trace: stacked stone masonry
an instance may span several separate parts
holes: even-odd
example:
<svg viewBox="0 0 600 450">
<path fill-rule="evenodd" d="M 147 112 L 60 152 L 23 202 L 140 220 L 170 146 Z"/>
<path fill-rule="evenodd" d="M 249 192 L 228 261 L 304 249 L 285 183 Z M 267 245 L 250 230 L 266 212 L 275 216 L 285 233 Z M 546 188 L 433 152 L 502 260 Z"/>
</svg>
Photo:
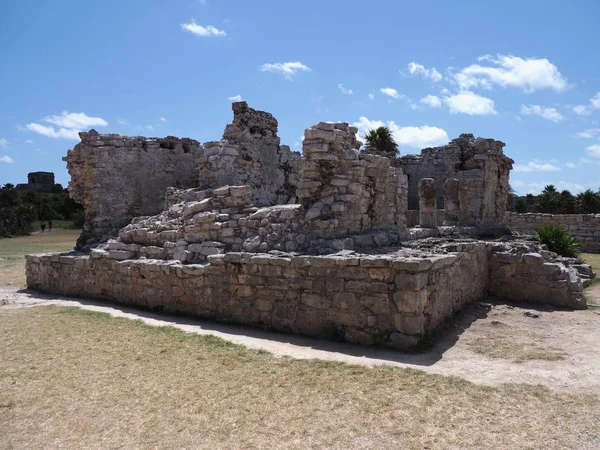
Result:
<svg viewBox="0 0 600 450">
<path fill-rule="evenodd" d="M 465 242 L 438 245 L 435 253 L 409 249 L 391 250 L 384 254 L 373 255 L 348 252 L 325 256 L 280 255 L 234 252 L 208 256 L 208 264 L 182 264 L 178 261 L 148 259 L 120 260 L 108 250 L 95 249 L 87 256 L 29 255 L 25 258 L 28 287 L 50 293 L 103 299 L 168 312 L 262 327 L 313 336 L 341 339 L 355 343 L 386 345 L 398 348 L 414 347 L 428 333 L 468 303 L 490 294 L 513 300 L 523 300 L 522 290 L 514 284 L 513 276 L 518 273 L 527 278 L 529 300 L 576 308 L 585 308 L 581 280 L 576 269 L 551 260 L 540 253 L 530 252 L 536 245 L 520 249 L 505 245 L 482 242 Z"/>
<path fill-rule="evenodd" d="M 536 234 L 537 229 L 546 224 L 551 224 L 563 226 L 565 228 L 580 241 L 584 252 L 600 253 L 600 214 L 574 214 L 568 215 L 533 213 L 520 214 L 518 213 L 507 213 L 506 220 L 507 226 L 512 230 L 521 234 Z"/>
<path fill-rule="evenodd" d="M 296 187 L 300 154 L 296 152 L 291 152 L 288 146 L 280 145 L 280 139 L 277 134 L 278 122 L 271 114 L 249 108 L 246 102 L 237 102 L 233 104 L 234 121 L 226 127 L 221 141 L 204 143 L 204 152 L 199 160 L 199 187 L 205 189 L 230 185 L 250 185 L 252 193 L 252 202 L 259 206 L 296 202 Z"/>
</svg>

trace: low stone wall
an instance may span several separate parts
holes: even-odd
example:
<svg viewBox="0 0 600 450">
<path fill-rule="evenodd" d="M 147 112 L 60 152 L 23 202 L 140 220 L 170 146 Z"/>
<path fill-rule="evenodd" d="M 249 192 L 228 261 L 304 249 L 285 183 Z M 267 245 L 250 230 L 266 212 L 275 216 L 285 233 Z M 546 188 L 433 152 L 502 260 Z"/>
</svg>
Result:
<svg viewBox="0 0 600 450">
<path fill-rule="evenodd" d="M 413 347 L 428 332 L 469 302 L 483 297 L 487 289 L 488 279 L 486 244 L 474 243 L 456 253 L 415 257 L 400 257 L 394 254 L 378 255 L 295 256 L 281 257 L 267 254 L 234 253 L 208 256 L 209 264 L 183 265 L 179 262 L 144 259 L 120 261 L 110 259 L 107 251 L 93 250 L 90 256 L 28 255 L 26 259 L 27 284 L 31 288 L 50 293 L 103 299 L 148 308 L 314 336 L 337 339 L 364 344 L 382 344 L 397 348 Z"/>
<path fill-rule="evenodd" d="M 531 253 L 519 254 L 507 252 L 496 252 L 491 254 L 489 265 L 491 274 L 489 290 L 491 294 L 509 300 L 548 304 L 576 309 L 586 309 L 586 304 L 583 294 L 583 286 L 576 267 L 568 267 L 562 264 L 554 262 L 547 262 L 540 253 Z"/>
<path fill-rule="evenodd" d="M 514 213 L 507 213 L 506 218 L 506 224 L 513 231 L 524 234 L 536 234 L 536 230 L 543 225 L 548 223 L 563 226 L 583 244 L 583 252 L 600 253 L 600 214 L 567 214 L 563 215 L 553 214 L 529 213 L 524 214 Z"/>
<path fill-rule="evenodd" d="M 129 305 L 288 332 L 371 345 L 385 345 L 397 348 L 412 348 L 429 332 L 471 302 L 489 294 L 515 301 L 531 301 L 579 309 L 586 307 L 582 292 L 583 286 L 576 267 L 568 267 L 544 254 L 531 252 L 537 244 L 508 244 L 472 241 L 436 245 L 436 253 L 407 248 L 388 253 L 372 255 L 349 252 L 325 256 L 300 256 L 232 252 L 207 256 L 208 264 L 184 264 L 175 260 L 135 259 L 119 261 L 112 250 L 95 249 L 86 257 L 55 254 L 26 256 L 27 287 L 48 293 L 104 299 Z"/>
</svg>

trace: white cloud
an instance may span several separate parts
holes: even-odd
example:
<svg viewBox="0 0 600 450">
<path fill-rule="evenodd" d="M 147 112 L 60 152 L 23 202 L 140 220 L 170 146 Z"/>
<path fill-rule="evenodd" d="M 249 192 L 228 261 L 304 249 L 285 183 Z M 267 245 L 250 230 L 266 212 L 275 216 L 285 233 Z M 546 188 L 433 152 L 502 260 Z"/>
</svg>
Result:
<svg viewBox="0 0 600 450">
<path fill-rule="evenodd" d="M 591 129 L 587 129 L 581 132 L 576 133 L 576 136 L 580 138 L 584 138 L 588 139 L 593 138 L 597 135 L 600 134 L 600 128 L 595 128 Z"/>
<path fill-rule="evenodd" d="M 580 168 L 585 166 L 586 165 L 593 163 L 594 162 L 586 158 L 581 158 L 578 162 L 574 163 L 575 162 L 569 162 L 565 164 L 566 167 L 572 169 Z"/>
<path fill-rule="evenodd" d="M 371 94 L 368 94 L 368 98 L 371 100 L 374 100 L 375 99 L 375 95 L 373 93 L 369 93 Z"/>
<path fill-rule="evenodd" d="M 238 95 L 233 96 L 229 97 L 228 96 L 228 100 L 234 102 L 238 102 L 242 101 L 242 96 L 238 94 Z"/>
<path fill-rule="evenodd" d="M 0 141 L 0 148 L 4 148 L 8 147 L 8 140 L 4 139 L 6 138 L 1 138 Z"/>
<path fill-rule="evenodd" d="M 589 106 L 582 105 L 578 105 L 573 108 L 573 112 L 579 115 L 590 115 L 592 112 L 592 110 L 600 109 L 600 92 L 598 92 L 589 100 Z"/>
<path fill-rule="evenodd" d="M 441 81 L 443 77 L 435 68 L 429 69 L 425 68 L 423 65 L 413 62 L 408 64 L 409 73 L 412 75 L 421 75 L 425 78 L 429 79 L 435 82 Z"/>
<path fill-rule="evenodd" d="M 393 98 L 396 99 L 400 98 L 400 95 L 396 89 L 387 87 L 385 88 L 381 88 L 380 91 L 383 94 Z"/>
<path fill-rule="evenodd" d="M 264 72 L 270 72 L 278 74 L 283 75 L 285 79 L 291 80 L 298 73 L 312 70 L 308 66 L 298 61 L 293 62 L 277 63 L 266 63 L 260 66 L 260 70 Z"/>
<path fill-rule="evenodd" d="M 14 161 L 11 157 L 7 156 L 0 156 L 0 163 L 13 163 Z"/>
<path fill-rule="evenodd" d="M 180 25 L 183 30 L 187 31 L 199 36 L 204 37 L 223 37 L 228 36 L 224 30 L 220 30 L 215 27 L 211 25 L 203 26 L 196 23 L 193 19 L 191 23 L 181 24 Z"/>
<path fill-rule="evenodd" d="M 78 140 L 78 133 L 82 130 L 97 126 L 107 126 L 108 122 L 99 117 L 93 117 L 89 116 L 84 113 L 71 113 L 64 111 L 59 115 L 44 116 L 43 121 L 57 126 L 57 127 L 34 123 L 27 124 L 25 128 L 30 131 L 49 137 Z"/>
<path fill-rule="evenodd" d="M 123 125 L 129 125 L 129 122 L 125 119 L 121 118 L 120 117 L 117 121 L 118 124 Z"/>
<path fill-rule="evenodd" d="M 469 91 L 463 91 L 458 94 L 444 98 L 444 102 L 449 108 L 451 113 L 462 113 L 472 115 L 489 115 L 497 113 L 494 106 L 494 102 L 491 98 L 484 97 Z"/>
<path fill-rule="evenodd" d="M 26 127 L 28 130 L 48 137 L 55 138 L 78 140 L 79 138 L 78 134 L 80 130 L 72 129 L 60 128 L 56 129 L 52 126 L 48 126 L 36 123 L 31 123 L 26 125 Z"/>
<path fill-rule="evenodd" d="M 525 164 L 516 164 L 513 168 L 514 172 L 555 172 L 560 171 L 562 169 L 548 162 L 541 161 L 537 160 L 533 160 Z"/>
<path fill-rule="evenodd" d="M 558 191 L 569 190 L 573 195 L 584 191 L 586 188 L 582 185 L 565 181 L 552 182 L 546 181 L 530 183 L 526 183 L 521 180 L 511 180 L 511 186 L 517 190 L 522 195 L 529 193 L 536 195 L 542 192 L 546 185 L 553 184 Z"/>
<path fill-rule="evenodd" d="M 532 92 L 543 89 L 552 89 L 559 92 L 566 90 L 569 86 L 566 78 L 559 72 L 558 68 L 547 59 L 523 58 L 510 55 L 499 55 L 495 57 L 487 55 L 477 59 L 491 64 L 489 65 L 474 64 L 463 69 L 454 76 L 461 89 L 467 90 L 476 87 L 490 88 L 494 85 L 519 88 L 526 92 Z"/>
<path fill-rule="evenodd" d="M 574 107 L 573 108 L 573 112 L 579 115 L 586 116 L 591 114 L 591 110 L 584 105 L 578 105 Z"/>
<path fill-rule="evenodd" d="M 169 120 L 164 117 L 159 117 L 160 122 L 167 123 L 165 122 L 169 122 L 167 121 Z"/>
<path fill-rule="evenodd" d="M 524 105 L 521 105 L 521 114 L 526 115 L 536 115 L 551 121 L 555 122 L 559 122 L 564 119 L 564 116 L 554 108 L 550 107 L 543 107 L 539 105 L 532 105 L 528 106 Z"/>
<path fill-rule="evenodd" d="M 29 144 L 33 144 L 34 142 L 33 140 L 29 139 L 28 139 L 24 141 L 25 143 Z"/>
<path fill-rule="evenodd" d="M 441 101 L 437 96 L 431 95 L 427 95 L 427 96 L 421 99 L 420 102 L 429 106 L 433 108 L 437 108 L 441 107 Z"/>
<path fill-rule="evenodd" d="M 154 131 L 154 127 L 151 125 L 146 125 L 145 128 L 150 131 Z"/>
<path fill-rule="evenodd" d="M 364 136 L 369 130 L 382 126 L 388 126 L 393 134 L 394 140 L 398 143 L 402 151 L 402 146 L 412 147 L 420 149 L 445 144 L 449 142 L 449 138 L 447 132 L 440 128 L 429 126 L 422 126 L 418 127 L 414 126 L 402 127 L 398 126 L 393 120 L 387 122 L 370 120 L 364 116 L 352 125 L 358 128 L 360 136 Z"/>
<path fill-rule="evenodd" d="M 598 144 L 594 144 L 592 145 L 587 147 L 586 150 L 586 151 L 590 156 L 600 158 L 600 145 Z"/>
<path fill-rule="evenodd" d="M 349 89 L 345 88 L 343 84 L 339 82 L 338 87 L 343 94 L 346 95 L 353 95 L 354 93 L 352 89 Z"/>
<path fill-rule="evenodd" d="M 60 115 L 53 115 L 44 117 L 42 120 L 48 123 L 61 127 L 81 130 L 96 126 L 107 126 L 108 124 L 104 119 L 97 117 L 92 117 L 88 116 L 84 113 L 70 113 L 67 111 L 62 111 Z"/>
</svg>

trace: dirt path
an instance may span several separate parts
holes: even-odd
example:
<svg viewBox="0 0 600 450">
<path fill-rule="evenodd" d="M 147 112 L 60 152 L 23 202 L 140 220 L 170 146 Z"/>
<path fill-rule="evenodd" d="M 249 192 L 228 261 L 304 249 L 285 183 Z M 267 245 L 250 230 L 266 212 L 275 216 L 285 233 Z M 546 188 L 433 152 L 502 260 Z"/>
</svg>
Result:
<svg viewBox="0 0 600 450">
<path fill-rule="evenodd" d="M 506 305 L 490 300 L 473 304 L 448 324 L 431 349 L 420 353 L 404 353 L 269 332 L 199 320 L 155 314 L 120 306 L 93 301 L 46 295 L 5 286 L 0 291 L 0 313 L 4 310 L 42 305 L 78 306 L 86 309 L 108 313 L 114 316 L 141 320 L 150 325 L 176 327 L 187 332 L 212 335 L 256 349 L 262 349 L 281 357 L 314 358 L 363 365 L 383 364 L 421 369 L 427 372 L 464 378 L 476 383 L 490 385 L 509 382 L 516 383 L 541 384 L 553 390 L 586 393 L 600 395 L 600 310 L 566 311 L 539 308 L 533 309 L 531 305 Z"/>
</svg>

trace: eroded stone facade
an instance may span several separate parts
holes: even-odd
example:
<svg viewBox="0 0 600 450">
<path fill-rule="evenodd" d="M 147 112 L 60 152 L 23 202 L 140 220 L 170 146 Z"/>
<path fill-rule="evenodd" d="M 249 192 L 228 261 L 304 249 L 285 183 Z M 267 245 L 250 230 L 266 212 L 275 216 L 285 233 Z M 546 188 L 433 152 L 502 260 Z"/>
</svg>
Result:
<svg viewBox="0 0 600 450">
<path fill-rule="evenodd" d="M 435 183 L 438 209 L 444 209 L 444 187 L 447 180 L 451 178 L 459 179 L 459 223 L 463 226 L 498 226 L 504 223 L 508 198 L 509 173 L 512 168 L 513 160 L 505 156 L 503 152 L 504 143 L 492 139 L 476 138 L 471 134 L 463 134 L 445 146 L 423 149 L 420 155 L 407 155 L 395 160 L 394 165 L 401 168 L 408 177 L 408 209 L 415 210 L 419 209 L 418 192 L 418 183 L 423 178 L 432 178 Z"/>
<path fill-rule="evenodd" d="M 69 185 L 70 196 L 84 207 L 85 216 L 84 230 L 77 242 L 77 248 L 85 248 L 97 243 L 105 241 L 130 222 L 133 217 L 160 213 L 164 207 L 165 193 L 168 187 L 189 188 L 196 186 L 198 178 L 197 159 L 202 151 L 202 146 L 196 140 L 171 137 L 162 138 L 128 137 L 116 134 L 100 134 L 94 130 L 80 134 L 81 142 L 68 152 L 64 159 L 71 177 Z"/>
</svg>

